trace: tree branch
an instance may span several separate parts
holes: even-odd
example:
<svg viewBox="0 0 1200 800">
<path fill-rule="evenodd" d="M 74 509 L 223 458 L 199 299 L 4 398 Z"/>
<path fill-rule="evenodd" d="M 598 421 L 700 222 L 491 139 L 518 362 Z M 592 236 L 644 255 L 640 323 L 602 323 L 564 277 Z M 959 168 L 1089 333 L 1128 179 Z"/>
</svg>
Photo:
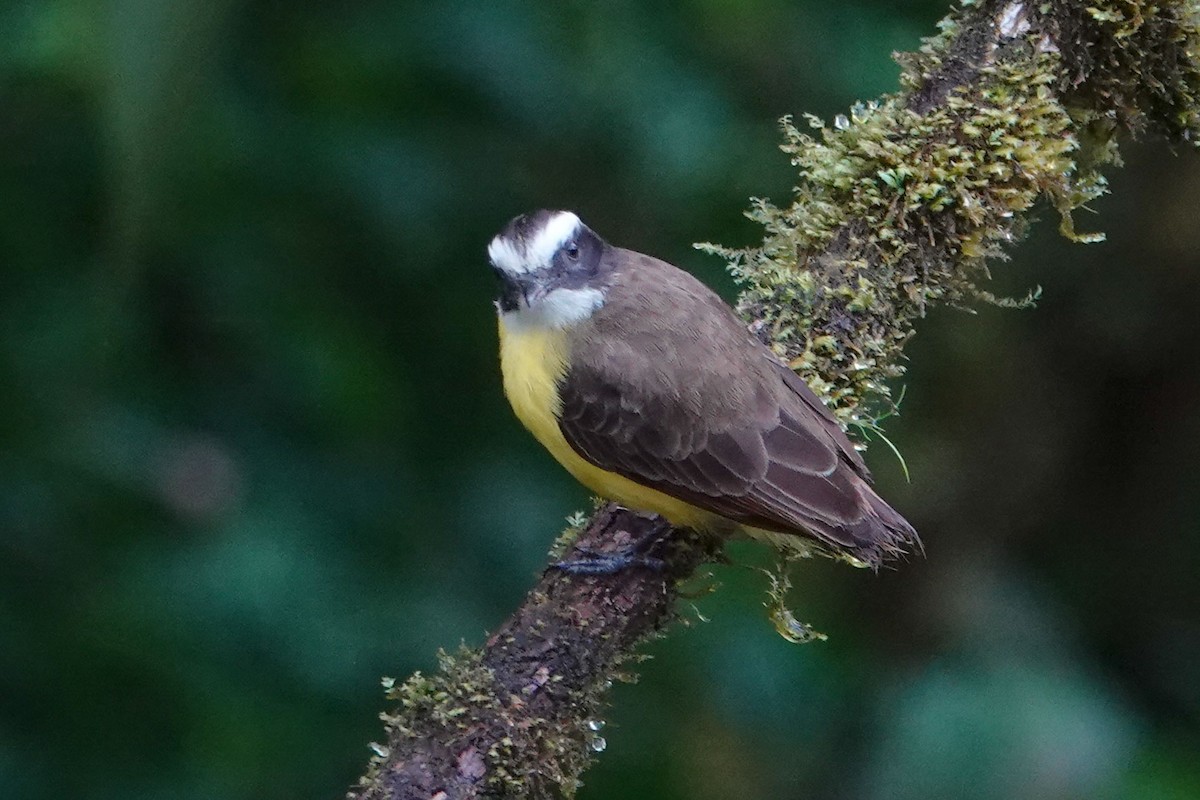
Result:
<svg viewBox="0 0 1200 800">
<path fill-rule="evenodd" d="M 1098 167 L 1115 161 L 1115 134 L 1154 130 L 1181 141 L 1192 141 L 1200 128 L 1200 38 L 1196 0 L 1029 3 L 983 0 L 949 16 L 917 53 L 900 56 L 902 92 L 853 109 L 812 138 L 785 122 L 786 150 L 803 173 L 797 196 L 787 209 L 758 200 L 750 214 L 766 228 L 762 246 L 740 250 L 704 246 L 725 256 L 743 288 L 739 306 L 756 333 L 806 378 L 847 424 L 872 426 L 870 407 L 890 401 L 885 381 L 902 373 L 901 350 L 930 304 L 1000 301 L 977 287 L 987 276 L 986 263 L 1022 235 L 1026 212 L 1043 197 L 1063 214 L 1063 233 L 1077 239 L 1069 211 L 1105 191 Z M 364 800 L 571 796 L 600 741 L 595 728 L 609 685 L 632 660 L 638 644 L 670 624 L 679 583 L 717 555 L 720 545 L 689 531 L 670 529 L 660 520 L 607 505 L 597 512 L 571 545 L 578 552 L 610 551 L 646 536 L 660 537 L 653 553 L 668 565 L 662 572 L 637 567 L 608 576 L 573 577 L 549 568 L 518 610 L 477 650 L 442 656 L 438 675 L 416 675 L 387 693 L 400 707 L 384 717 L 388 736 L 350 797 Z"/>
</svg>

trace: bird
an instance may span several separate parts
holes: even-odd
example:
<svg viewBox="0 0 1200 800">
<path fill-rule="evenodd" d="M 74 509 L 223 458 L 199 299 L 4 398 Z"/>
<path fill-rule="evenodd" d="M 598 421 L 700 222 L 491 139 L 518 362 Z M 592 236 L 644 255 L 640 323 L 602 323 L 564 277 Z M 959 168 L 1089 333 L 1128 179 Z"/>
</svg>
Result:
<svg viewBox="0 0 1200 800">
<path fill-rule="evenodd" d="M 875 492 L 865 462 L 831 412 L 802 379 L 751 332 L 727 303 L 692 274 L 657 258 L 609 244 L 570 211 L 540 210 L 514 217 L 488 244 L 488 259 L 498 281 L 497 311 L 502 389 L 519 421 L 571 475 L 594 493 L 633 510 L 659 514 L 671 524 L 726 536 L 742 533 L 803 554 L 819 551 L 873 569 L 921 544 L 913 527 Z"/>
</svg>

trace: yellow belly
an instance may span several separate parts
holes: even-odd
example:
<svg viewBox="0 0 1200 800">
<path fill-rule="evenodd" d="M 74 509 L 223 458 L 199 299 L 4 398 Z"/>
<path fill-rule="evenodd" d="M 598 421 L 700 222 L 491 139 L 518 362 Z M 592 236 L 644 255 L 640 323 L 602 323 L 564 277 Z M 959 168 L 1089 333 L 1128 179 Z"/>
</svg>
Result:
<svg viewBox="0 0 1200 800">
<path fill-rule="evenodd" d="M 568 355 L 568 340 L 566 331 L 545 329 L 515 330 L 505 325 L 502 318 L 499 324 L 500 350 L 504 389 L 517 417 L 542 445 L 579 481 L 596 494 L 632 509 L 660 514 L 676 525 L 703 528 L 711 527 L 721 519 L 702 509 L 592 464 L 579 456 L 562 435 L 557 418 L 562 407 L 557 386 L 565 372 Z"/>
</svg>

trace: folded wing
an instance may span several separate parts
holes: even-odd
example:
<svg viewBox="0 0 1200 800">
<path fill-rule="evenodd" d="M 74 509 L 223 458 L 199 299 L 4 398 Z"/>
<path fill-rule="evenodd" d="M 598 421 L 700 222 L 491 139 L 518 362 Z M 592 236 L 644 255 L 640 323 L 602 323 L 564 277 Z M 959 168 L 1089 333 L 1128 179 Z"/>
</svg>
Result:
<svg viewBox="0 0 1200 800">
<path fill-rule="evenodd" d="M 872 490 L 864 463 L 830 413 L 799 377 L 779 363 L 764 348 L 754 355 L 763 360 L 751 373 L 759 384 L 705 399 L 684 387 L 673 387 L 662 381 L 636 384 L 626 376 L 647 372 L 623 369 L 611 359 L 585 359 L 573 366 L 560 386 L 561 408 L 560 428 L 568 443 L 589 462 L 744 525 L 783 533 L 806 534 L 828 547 L 874 565 L 917 541 L 915 530 Z"/>
</svg>

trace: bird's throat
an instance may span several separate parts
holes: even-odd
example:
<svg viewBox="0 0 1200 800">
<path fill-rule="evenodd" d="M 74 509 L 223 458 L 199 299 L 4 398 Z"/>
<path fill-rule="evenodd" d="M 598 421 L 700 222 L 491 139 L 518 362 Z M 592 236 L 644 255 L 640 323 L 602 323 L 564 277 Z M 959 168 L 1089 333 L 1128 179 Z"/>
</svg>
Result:
<svg viewBox="0 0 1200 800">
<path fill-rule="evenodd" d="M 555 445 L 563 438 L 556 420 L 561 408 L 558 386 L 565 373 L 570 348 L 569 335 L 566 330 L 540 327 L 507 325 L 502 314 L 499 319 L 500 353 L 504 390 L 518 418 L 533 435 L 561 461 Z"/>
</svg>

